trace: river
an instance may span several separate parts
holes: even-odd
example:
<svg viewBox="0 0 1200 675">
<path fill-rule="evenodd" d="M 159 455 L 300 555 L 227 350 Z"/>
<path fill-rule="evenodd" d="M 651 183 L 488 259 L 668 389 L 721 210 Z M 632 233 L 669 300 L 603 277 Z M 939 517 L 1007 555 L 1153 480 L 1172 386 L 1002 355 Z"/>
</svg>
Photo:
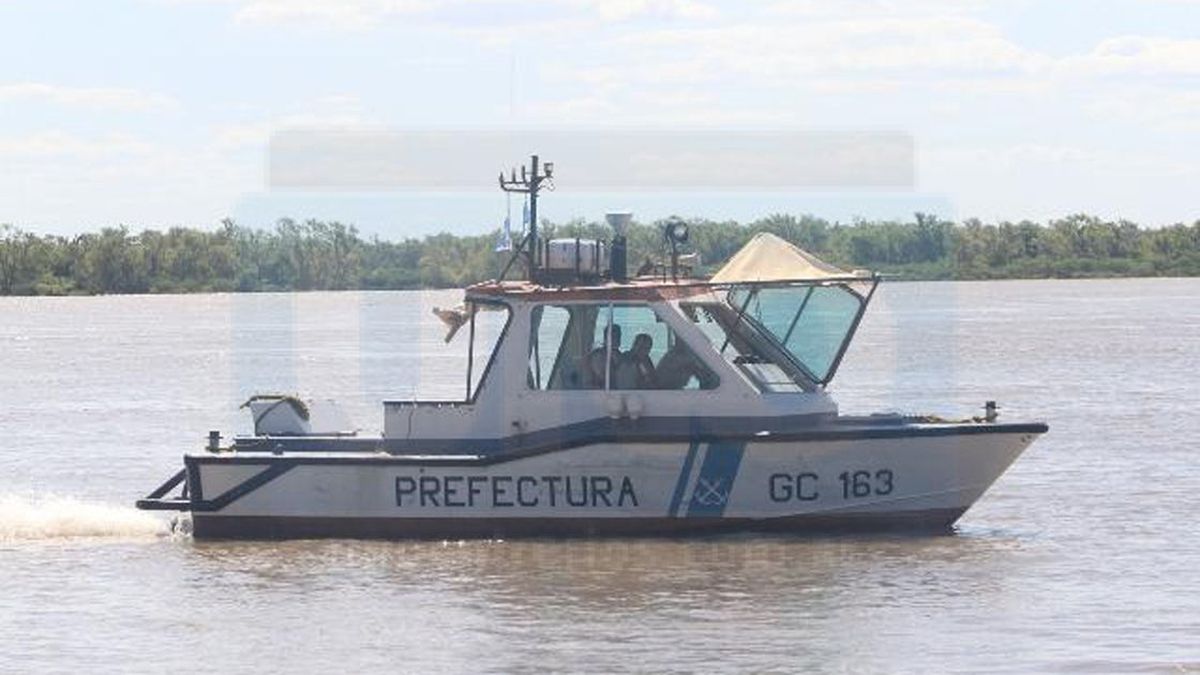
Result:
<svg viewBox="0 0 1200 675">
<path fill-rule="evenodd" d="M 464 384 L 430 308 L 456 304 L 457 292 L 339 293 L 0 299 L 0 671 L 182 672 L 679 671 L 1200 671 L 1200 385 L 1200 279 L 884 283 L 832 388 L 844 412 L 898 411 L 977 415 L 986 399 L 999 401 L 1002 421 L 1043 420 L 1051 427 L 949 534 L 936 536 L 733 536 L 685 540 L 206 543 L 172 532 L 166 517 L 134 511 L 130 504 L 178 468 L 181 452 L 200 447 L 208 430 L 245 431 L 247 416 L 237 405 L 255 391 L 286 391 L 338 399 L 365 431 L 382 425 L 381 398 L 459 394 Z"/>
</svg>

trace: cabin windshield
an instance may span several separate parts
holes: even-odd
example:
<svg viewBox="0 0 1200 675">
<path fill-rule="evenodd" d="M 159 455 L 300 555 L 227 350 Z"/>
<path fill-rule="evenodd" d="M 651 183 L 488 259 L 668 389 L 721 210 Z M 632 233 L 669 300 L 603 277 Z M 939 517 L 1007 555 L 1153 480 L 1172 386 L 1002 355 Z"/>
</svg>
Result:
<svg viewBox="0 0 1200 675">
<path fill-rule="evenodd" d="M 740 287 L 731 289 L 726 296 L 727 305 L 743 320 L 752 326 L 785 354 L 813 382 L 823 384 L 831 380 L 865 306 L 865 298 L 844 284 Z"/>
</svg>

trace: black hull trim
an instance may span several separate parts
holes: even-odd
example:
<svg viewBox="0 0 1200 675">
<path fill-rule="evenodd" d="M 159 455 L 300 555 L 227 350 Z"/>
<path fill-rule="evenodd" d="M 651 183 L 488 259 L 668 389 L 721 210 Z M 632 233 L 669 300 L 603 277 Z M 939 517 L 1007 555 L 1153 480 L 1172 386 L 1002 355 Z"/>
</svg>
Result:
<svg viewBox="0 0 1200 675">
<path fill-rule="evenodd" d="M 897 512 L 886 514 L 871 513 L 811 514 L 765 519 L 735 518 L 347 518 L 232 516 L 193 514 L 193 536 L 197 539 L 247 539 L 268 540 L 333 538 L 356 539 L 464 539 L 691 536 L 738 532 L 847 533 L 856 532 L 945 532 L 967 508 L 949 508 Z"/>
</svg>

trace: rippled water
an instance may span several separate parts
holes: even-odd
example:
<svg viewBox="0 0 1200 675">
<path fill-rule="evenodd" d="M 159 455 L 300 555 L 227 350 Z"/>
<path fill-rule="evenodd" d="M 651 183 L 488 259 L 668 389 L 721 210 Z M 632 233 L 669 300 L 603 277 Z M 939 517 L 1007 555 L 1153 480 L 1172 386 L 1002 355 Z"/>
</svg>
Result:
<svg viewBox="0 0 1200 675">
<path fill-rule="evenodd" d="M 208 429 L 246 430 L 239 403 L 256 390 L 294 391 L 341 400 L 364 430 L 381 426 L 381 398 L 460 393 L 463 384 L 429 308 L 456 303 L 456 293 L 405 293 L 0 299 L 0 671 L 462 671 L 762 670 L 905 671 L 1200 671 L 1200 440 L 1197 375 L 1200 370 L 1200 279 L 908 284 L 884 285 L 834 385 L 845 412 L 888 410 L 973 414 L 989 398 L 1000 400 L 1003 420 L 1045 419 L 1052 427 L 948 536 L 836 537 L 739 536 L 690 540 L 583 541 L 198 543 L 170 532 L 166 520 L 128 506 L 176 469 L 183 450 L 200 446 Z"/>
</svg>

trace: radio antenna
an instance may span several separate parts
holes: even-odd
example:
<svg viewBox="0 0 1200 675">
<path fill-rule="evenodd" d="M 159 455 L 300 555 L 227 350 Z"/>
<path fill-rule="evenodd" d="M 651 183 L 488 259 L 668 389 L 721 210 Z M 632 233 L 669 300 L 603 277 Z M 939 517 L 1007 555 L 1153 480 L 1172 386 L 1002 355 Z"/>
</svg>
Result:
<svg viewBox="0 0 1200 675">
<path fill-rule="evenodd" d="M 527 258 L 529 281 L 537 283 L 539 275 L 539 250 L 537 230 L 537 204 L 538 192 L 543 188 L 554 189 L 552 180 L 554 166 L 552 162 L 539 163 L 539 155 L 532 155 L 528 170 L 522 166 L 519 178 L 514 167 L 507 178 L 502 170 L 499 175 L 499 185 L 502 190 L 509 193 L 513 192 L 527 194 L 529 198 L 529 233 L 522 241 L 521 245 L 514 254 L 514 259 L 524 251 Z"/>
</svg>

